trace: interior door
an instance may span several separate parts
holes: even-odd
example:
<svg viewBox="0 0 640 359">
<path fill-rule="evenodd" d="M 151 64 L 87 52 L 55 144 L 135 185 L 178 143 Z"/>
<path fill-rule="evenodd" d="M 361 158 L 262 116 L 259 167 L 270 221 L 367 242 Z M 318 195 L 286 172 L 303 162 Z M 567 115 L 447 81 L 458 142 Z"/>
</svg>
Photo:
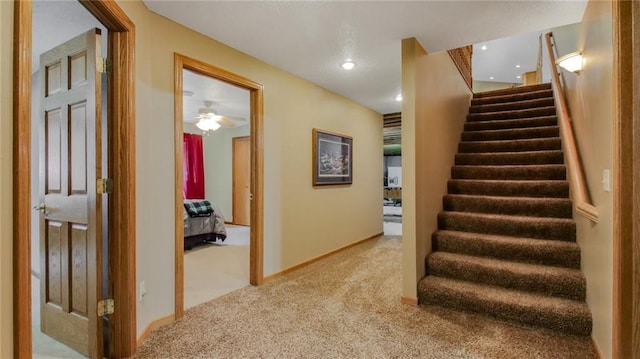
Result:
<svg viewBox="0 0 640 359">
<path fill-rule="evenodd" d="M 40 114 L 40 248 L 41 277 L 40 282 L 41 330 L 58 341 L 92 358 L 102 358 L 102 326 L 97 313 L 97 301 L 102 298 L 101 254 L 102 248 L 101 198 L 96 192 L 96 181 L 101 172 L 101 75 L 97 70 L 97 58 L 100 54 L 100 29 L 93 29 L 42 54 L 40 58 L 40 80 L 43 85 Z"/>
<path fill-rule="evenodd" d="M 233 192 L 232 196 L 233 208 L 233 224 L 250 226 L 250 146 L 250 137 L 236 137 L 232 139 L 232 170 Z"/>
</svg>

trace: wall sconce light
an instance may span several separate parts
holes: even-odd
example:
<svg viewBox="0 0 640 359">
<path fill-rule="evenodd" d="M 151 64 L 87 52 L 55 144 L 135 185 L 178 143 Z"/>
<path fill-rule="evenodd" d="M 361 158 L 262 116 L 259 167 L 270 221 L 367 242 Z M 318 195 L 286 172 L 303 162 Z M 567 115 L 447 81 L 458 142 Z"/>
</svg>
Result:
<svg viewBox="0 0 640 359">
<path fill-rule="evenodd" d="M 562 68 L 568 71 L 573 72 L 577 74 L 582 70 L 583 62 L 583 57 L 581 52 L 575 52 L 567 54 L 561 57 L 556 60 L 556 64 Z"/>
</svg>

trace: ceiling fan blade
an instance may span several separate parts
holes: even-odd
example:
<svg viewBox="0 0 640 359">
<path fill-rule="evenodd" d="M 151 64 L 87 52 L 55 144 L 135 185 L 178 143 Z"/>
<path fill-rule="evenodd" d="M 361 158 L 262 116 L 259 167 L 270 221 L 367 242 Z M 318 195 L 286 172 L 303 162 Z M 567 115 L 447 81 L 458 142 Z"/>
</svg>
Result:
<svg viewBox="0 0 640 359">
<path fill-rule="evenodd" d="M 237 126 L 237 123 L 233 120 L 225 116 L 224 116 L 217 120 L 217 121 L 219 124 L 225 127 L 232 128 Z"/>
<path fill-rule="evenodd" d="M 241 117 L 234 116 L 230 116 L 222 115 L 222 117 L 236 122 L 243 122 L 243 123 L 247 121 L 245 118 Z"/>
</svg>

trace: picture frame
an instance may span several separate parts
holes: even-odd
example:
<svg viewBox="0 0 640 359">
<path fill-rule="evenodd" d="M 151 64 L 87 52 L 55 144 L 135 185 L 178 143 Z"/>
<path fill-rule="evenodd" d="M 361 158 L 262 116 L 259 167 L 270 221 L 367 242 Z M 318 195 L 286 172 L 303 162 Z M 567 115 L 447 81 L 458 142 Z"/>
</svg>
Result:
<svg viewBox="0 0 640 359">
<path fill-rule="evenodd" d="M 352 184 L 353 178 L 353 138 L 345 135 L 330 132 L 314 128 L 312 132 L 312 149 L 313 155 L 312 159 L 313 175 L 313 186 Z"/>
</svg>

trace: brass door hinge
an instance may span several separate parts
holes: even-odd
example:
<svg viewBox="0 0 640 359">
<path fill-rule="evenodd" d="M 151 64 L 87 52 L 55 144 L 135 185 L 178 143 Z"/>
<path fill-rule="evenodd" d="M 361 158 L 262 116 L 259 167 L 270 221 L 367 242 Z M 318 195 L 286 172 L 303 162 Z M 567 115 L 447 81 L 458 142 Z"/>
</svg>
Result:
<svg viewBox="0 0 640 359">
<path fill-rule="evenodd" d="M 110 59 L 101 57 L 96 58 L 96 63 L 97 71 L 101 73 L 110 73 L 112 70 L 112 63 Z"/>
<path fill-rule="evenodd" d="M 115 309 L 114 300 L 112 299 L 103 299 L 98 302 L 98 316 L 103 316 L 111 314 L 115 313 L 114 312 L 114 307 Z"/>
<path fill-rule="evenodd" d="M 97 180 L 97 193 L 100 194 L 108 194 L 113 193 L 113 189 L 114 185 L 113 184 L 113 180 L 109 178 L 102 178 Z"/>
</svg>

